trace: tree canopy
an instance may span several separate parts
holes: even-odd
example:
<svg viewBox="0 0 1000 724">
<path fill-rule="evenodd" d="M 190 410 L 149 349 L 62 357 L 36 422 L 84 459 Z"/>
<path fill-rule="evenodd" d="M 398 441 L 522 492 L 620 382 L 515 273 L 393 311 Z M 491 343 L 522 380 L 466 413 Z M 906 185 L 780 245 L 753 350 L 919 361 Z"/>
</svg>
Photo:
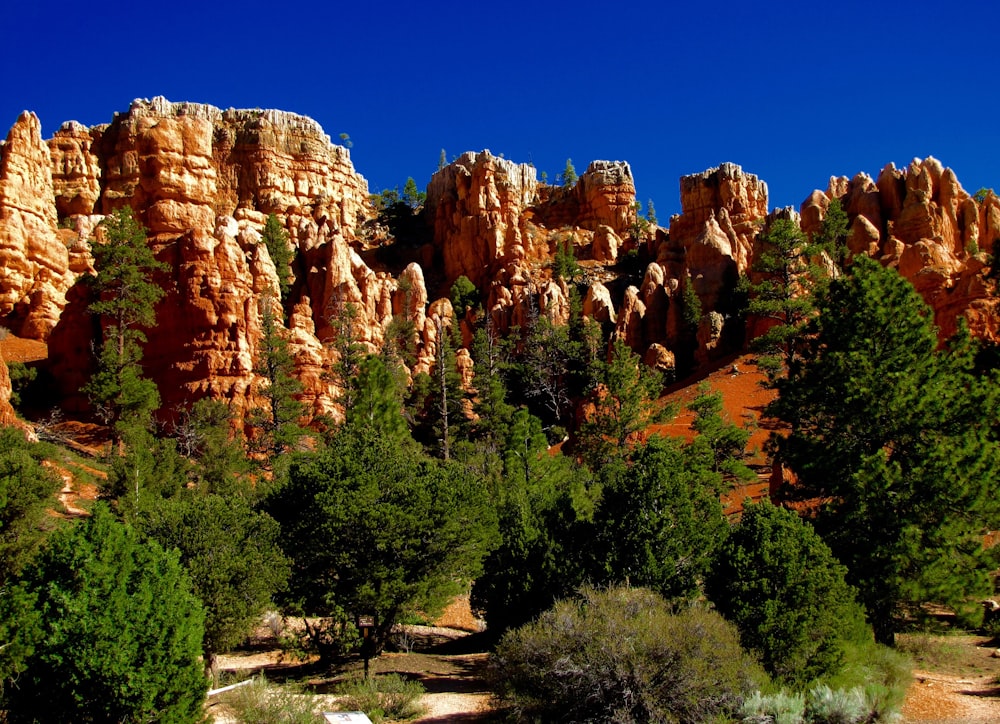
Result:
<svg viewBox="0 0 1000 724">
<path fill-rule="evenodd" d="M 200 656 L 204 613 L 176 556 L 152 542 L 142 542 L 134 529 L 117 522 L 106 508 L 97 504 L 92 517 L 56 532 L 31 568 L 3 600 L 4 608 L 17 601 L 30 601 L 30 615 L 20 618 L 16 641 L 26 653 L 16 684 L 4 688 L 8 716 L 11 721 L 138 722 L 151 721 L 184 723 L 201 721 L 203 700 L 207 684 Z"/>
<path fill-rule="evenodd" d="M 787 379 L 778 382 L 779 396 L 767 412 L 790 424 L 790 435 L 774 439 L 778 459 L 797 473 L 801 494 L 829 501 L 818 514 L 816 525 L 838 559 L 846 565 L 880 641 L 889 642 L 907 614 L 916 613 L 922 602 L 933 601 L 961 607 L 992 590 L 988 578 L 992 555 L 982 545 L 984 531 L 1000 527 L 1000 501 L 993 490 L 1000 473 L 1000 449 L 996 437 L 999 409 L 996 379 L 974 373 L 972 348 L 966 334 L 940 350 L 930 310 L 913 288 L 899 273 L 863 256 L 855 260 L 849 275 L 834 281 L 818 301 L 819 315 L 812 321 L 806 352 L 790 366 Z"/>
<path fill-rule="evenodd" d="M 267 508 L 280 524 L 282 547 L 293 563 L 287 600 L 290 607 L 309 615 L 336 616 L 351 619 L 359 615 L 375 615 L 378 620 L 374 641 L 379 648 L 400 616 L 418 611 L 434 612 L 455 594 L 464 591 L 481 570 L 481 564 L 496 535 L 496 522 L 483 485 L 458 465 L 434 460 L 402 448 L 373 429 L 346 429 L 321 454 L 300 456 L 290 467 L 288 481 L 270 497 Z"/>
<path fill-rule="evenodd" d="M 706 591 L 720 613 L 737 625 L 744 647 L 755 652 L 768 672 L 782 682 L 801 687 L 825 675 L 836 673 L 842 664 L 846 642 L 872 634 L 865 625 L 863 609 L 855 602 L 855 592 L 845 581 L 846 571 L 807 522 L 788 510 L 764 502 L 745 506 L 740 520 L 717 554 L 706 582 Z"/>
<path fill-rule="evenodd" d="M 88 309 L 104 320 L 102 338 L 99 348 L 97 370 L 83 390 L 89 397 L 101 418 L 111 425 L 115 442 L 120 444 L 127 427 L 148 427 L 151 413 L 160 405 L 156 384 L 142 376 L 142 345 L 147 341 L 142 329 L 151 327 L 155 321 L 155 306 L 166 292 L 152 280 L 152 274 L 166 267 L 155 258 L 147 243 L 145 230 L 134 217 L 130 207 L 124 207 L 109 214 L 102 223 L 103 240 L 91 244 L 96 276 L 90 279 L 95 299 Z"/>
</svg>

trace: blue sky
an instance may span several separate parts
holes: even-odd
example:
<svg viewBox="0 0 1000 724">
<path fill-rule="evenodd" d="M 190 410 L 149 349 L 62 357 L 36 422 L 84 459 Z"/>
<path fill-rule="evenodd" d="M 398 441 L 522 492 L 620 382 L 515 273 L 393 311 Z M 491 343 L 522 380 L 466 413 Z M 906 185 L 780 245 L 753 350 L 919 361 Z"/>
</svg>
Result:
<svg viewBox="0 0 1000 724">
<path fill-rule="evenodd" d="M 640 200 L 653 199 L 662 225 L 679 209 L 678 178 L 731 160 L 769 183 L 771 206 L 798 205 L 813 188 L 825 188 L 830 175 L 876 174 L 886 163 L 933 155 L 954 169 L 967 191 L 1000 185 L 1000 85 L 994 29 L 1000 25 L 1000 4 L 925 2 L 748 2 L 682 3 L 512 1 L 508 2 L 269 2 L 73 3 L 36 1 L 7 4 L 0 53 L 0 125 L 6 130 L 25 108 L 39 114 L 46 138 L 70 118 L 91 125 L 108 121 L 137 97 L 163 96 L 227 107 L 278 108 L 314 117 L 332 138 L 349 133 L 355 166 L 369 181 L 371 191 L 402 185 L 409 175 L 425 186 L 444 148 L 448 156 L 486 148 L 513 161 L 532 162 L 552 180 L 571 157 L 579 173 L 594 159 L 627 160 L 633 168 Z"/>
</svg>

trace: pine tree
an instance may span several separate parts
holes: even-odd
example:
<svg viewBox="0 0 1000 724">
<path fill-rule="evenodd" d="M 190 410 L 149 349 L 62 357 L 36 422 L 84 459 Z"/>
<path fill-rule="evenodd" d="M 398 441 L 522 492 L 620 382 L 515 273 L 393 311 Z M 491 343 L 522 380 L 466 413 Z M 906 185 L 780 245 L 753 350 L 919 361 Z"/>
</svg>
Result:
<svg viewBox="0 0 1000 724">
<path fill-rule="evenodd" d="M 155 306 L 166 292 L 151 280 L 152 273 L 166 269 L 166 265 L 156 260 L 146 241 L 145 230 L 135 219 L 129 206 L 109 214 L 102 223 L 103 241 L 91 244 L 96 274 L 91 283 L 95 300 L 88 309 L 104 320 L 97 371 L 83 389 L 103 420 L 110 425 L 114 446 L 122 454 L 122 438 L 129 426 L 149 427 L 152 413 L 159 405 L 159 396 L 155 383 L 142 377 L 142 346 L 146 340 L 143 328 L 151 328 L 155 321 Z"/>
<path fill-rule="evenodd" d="M 750 285 L 747 314 L 763 320 L 769 325 L 766 331 L 752 342 L 752 347 L 763 354 L 759 361 L 774 379 L 795 360 L 804 326 L 815 312 L 813 293 L 824 274 L 810 259 L 822 251 L 822 247 L 807 240 L 794 220 L 778 218 L 760 238 L 760 252 L 753 265 L 753 270 L 760 280 Z"/>
<path fill-rule="evenodd" d="M 259 437 L 255 444 L 256 448 L 268 454 L 268 462 L 272 465 L 281 453 L 293 447 L 303 433 L 297 422 L 304 413 L 304 406 L 294 397 L 302 391 L 302 384 L 293 377 L 294 363 L 275 310 L 276 303 L 270 295 L 265 293 L 259 300 L 259 306 L 262 334 L 259 345 L 255 371 L 259 378 L 258 394 L 264 399 L 264 407 L 254 410 L 251 416 L 251 422 L 259 431 Z"/>
<path fill-rule="evenodd" d="M 280 298 L 282 303 L 286 302 L 291 286 L 291 265 L 293 258 L 293 253 L 288 240 L 288 235 L 275 214 L 271 213 L 267 219 L 261 237 L 260 243 L 264 244 L 275 267 L 279 284 Z"/>
<path fill-rule="evenodd" d="M 610 362 L 597 362 L 596 384 L 593 395 L 594 411 L 580 427 L 578 445 L 583 457 L 595 470 L 611 460 L 625 454 L 630 443 L 634 443 L 640 433 L 671 414 L 669 409 L 661 410 L 656 403 L 663 384 L 662 376 L 643 364 L 623 340 L 616 340 L 612 348 Z"/>
<path fill-rule="evenodd" d="M 420 610 L 426 614 L 439 610 L 452 596 L 462 592 L 481 571 L 481 562 L 496 538 L 496 522 L 482 482 L 472 477 L 461 465 L 430 459 L 381 435 L 375 430 L 345 427 L 321 454 L 299 456 L 291 465 L 288 482 L 274 493 L 266 508 L 281 525 L 283 549 L 293 562 L 287 605 L 307 615 L 339 616 L 346 621 L 360 614 L 375 615 L 374 645 L 380 651 L 394 625 L 403 617 Z M 318 634 L 317 641 L 330 641 Z"/>
<path fill-rule="evenodd" d="M 288 563 L 278 546 L 279 530 L 277 523 L 266 514 L 253 510 L 248 501 L 237 496 L 228 497 L 185 490 L 180 495 L 155 505 L 139 519 L 137 525 L 147 538 L 154 540 L 166 550 L 177 550 L 192 583 L 192 590 L 204 606 L 206 614 L 203 644 L 207 657 L 230 650 L 248 637 L 272 602 L 272 597 L 285 583 L 289 574 Z"/>
<path fill-rule="evenodd" d="M 29 645 L 30 653 L 25 659 L 16 686 L 5 687 L 6 713 L 11 722 L 51 721 L 116 722 L 158 721 L 184 723 L 201 722 L 207 681 L 200 658 L 204 615 L 176 553 L 166 552 L 156 543 L 141 541 L 136 530 L 116 521 L 103 504 L 96 505 L 92 517 L 56 532 L 32 568 L 0 604 L 3 608 L 11 601 L 30 601 L 36 615 L 22 619 L 15 642 Z"/>
<path fill-rule="evenodd" d="M 574 167 L 570 158 L 567 158 L 565 167 L 562 175 L 563 185 L 564 188 L 571 188 L 576 184 L 578 177 Z"/>
<path fill-rule="evenodd" d="M 871 634 L 864 621 L 864 612 L 855 600 L 855 591 L 845 581 L 846 570 L 837 560 L 809 523 L 801 520 L 792 512 L 765 502 L 745 507 L 740 520 L 716 557 L 706 583 L 706 591 L 718 610 L 739 627 L 742 645 L 757 654 L 770 674 L 784 683 L 802 687 L 821 677 L 836 674 L 843 665 L 845 649 L 850 642 L 870 638 Z"/>
<path fill-rule="evenodd" d="M 820 249 L 828 254 L 839 266 L 843 267 L 847 261 L 849 253 L 847 245 L 847 239 L 849 231 L 849 219 L 839 199 L 835 198 L 831 200 L 821 224 L 820 229 L 813 239 L 813 243 Z"/>
<path fill-rule="evenodd" d="M 834 281 L 821 296 L 804 355 L 793 360 L 787 379 L 778 381 L 779 396 L 767 412 L 791 425 L 789 435 L 773 439 L 778 459 L 796 472 L 803 495 L 829 500 L 817 518 L 817 527 L 839 560 L 849 568 L 849 581 L 858 588 L 878 640 L 889 644 L 904 619 L 919 612 L 921 603 L 932 601 L 961 608 L 992 591 L 987 573 L 994 565 L 981 543 L 984 530 L 1000 528 L 1000 503 L 991 487 L 1000 475 L 1000 450 L 995 433 L 1000 427 L 996 380 L 973 373 L 973 351 L 965 336 L 946 350 L 939 350 L 931 312 L 907 280 L 865 256 L 854 260 L 849 276 Z"/>
</svg>

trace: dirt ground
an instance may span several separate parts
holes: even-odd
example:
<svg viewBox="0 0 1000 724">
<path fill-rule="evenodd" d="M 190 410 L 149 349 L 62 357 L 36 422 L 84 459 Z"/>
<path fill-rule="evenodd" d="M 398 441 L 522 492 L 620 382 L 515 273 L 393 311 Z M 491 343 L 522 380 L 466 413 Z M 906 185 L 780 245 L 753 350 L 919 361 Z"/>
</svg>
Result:
<svg viewBox="0 0 1000 724">
<path fill-rule="evenodd" d="M 899 645 L 914 661 L 913 682 L 907 692 L 900 724 L 983 724 L 1000 722 L 1000 641 L 973 635 L 900 635 Z M 470 632 L 468 623 L 473 621 L 464 602 L 458 601 L 449 615 L 453 619 L 465 619 L 465 630 L 438 627 L 406 626 L 404 642 L 411 650 L 386 653 L 371 662 L 371 671 L 376 674 L 398 673 L 423 685 L 427 691 L 420 701 L 426 711 L 414 722 L 467 724 L 492 722 L 489 693 L 484 676 L 488 654 L 484 652 L 481 637 Z M 263 671 L 274 681 L 292 680 L 304 683 L 311 693 L 324 697 L 324 706 L 335 707 L 337 698 L 333 695 L 338 680 L 360 668 L 360 662 L 334 674 L 315 671 L 313 661 L 299 662 L 283 658 L 277 649 L 268 647 L 268 634 L 261 630 L 257 646 L 219 659 L 220 669 L 227 671 Z M 218 717 L 217 724 L 229 721 Z"/>
</svg>

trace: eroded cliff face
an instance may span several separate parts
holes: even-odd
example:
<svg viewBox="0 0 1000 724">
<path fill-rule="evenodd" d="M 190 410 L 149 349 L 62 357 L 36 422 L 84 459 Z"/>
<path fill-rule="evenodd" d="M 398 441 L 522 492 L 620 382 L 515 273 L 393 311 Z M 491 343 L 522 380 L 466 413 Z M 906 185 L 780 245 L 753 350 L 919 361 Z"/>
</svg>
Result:
<svg viewBox="0 0 1000 724">
<path fill-rule="evenodd" d="M 149 245 L 168 269 L 156 277 L 166 292 L 145 350 L 145 373 L 159 384 L 165 418 L 205 395 L 228 401 L 238 415 L 259 404 L 260 378 L 255 371 L 261 334 L 259 305 L 277 292 L 277 272 L 260 235 L 269 213 L 280 219 L 295 253 L 283 327 L 311 415 L 340 416 L 334 367 L 337 335 L 347 335 L 373 352 L 381 348 L 394 319 L 404 320 L 414 356 L 409 375 L 432 371 L 442 330 L 458 325 L 468 345 L 473 321 L 444 298 L 459 275 L 478 287 L 487 320 L 498 333 L 529 325 L 539 315 L 561 324 L 570 316 L 571 285 L 553 276 L 551 262 L 557 251 L 571 249 L 582 267 L 581 310 L 657 368 L 690 367 L 739 349 L 745 334 L 733 307 L 735 282 L 752 268 L 769 215 L 766 183 L 731 163 L 680 179 L 681 212 L 666 229 L 639 223 L 631 169 L 622 161 L 594 161 L 571 188 L 540 184 L 533 169 L 484 152 L 466 154 L 433 175 L 420 218 L 429 241 L 387 264 L 386 257 L 401 251 L 375 224 L 366 182 L 353 168 L 348 150 L 332 143 L 314 120 L 281 111 L 231 110 L 158 99 L 136 102 L 108 124 L 91 128 L 67 122 L 45 143 L 37 118 L 27 112 L 18 119 L 0 150 L 0 324 L 25 337 L 49 340 L 51 370 L 62 388 L 67 409 L 85 409 L 86 401 L 77 392 L 92 372 L 94 340 L 100 335 L 83 277 L 93 271 L 89 241 L 104 214 L 128 204 L 149 232 Z M 939 162 L 928 158 L 903 169 L 887 166 L 878 177 L 836 178 L 802 202 L 800 223 L 807 233 L 818 229 L 832 198 L 840 198 L 850 217 L 850 252 L 870 254 L 900 269 L 932 305 L 943 333 L 952 333 L 963 314 L 976 334 L 997 339 L 998 317 L 983 256 L 1000 237 L 1000 200 L 991 194 L 977 202 Z M 469 353 L 459 350 L 466 385 L 472 385 Z"/>
<path fill-rule="evenodd" d="M 64 125 L 49 143 L 54 173 L 52 215 L 69 218 L 78 229 L 93 227 L 105 213 L 128 204 L 148 231 L 149 244 L 169 269 L 157 278 L 167 293 L 157 308 L 157 326 L 149 334 L 144 357 L 145 373 L 158 382 L 166 414 L 206 395 L 230 401 L 237 413 L 255 405 L 254 394 L 258 381 L 254 368 L 261 333 L 259 304 L 264 294 L 277 295 L 277 272 L 259 236 L 269 212 L 277 215 L 297 252 L 293 295 L 286 305 L 287 333 L 306 392 L 304 398 L 315 415 L 332 413 L 337 390 L 316 368 L 330 364 L 330 355 L 318 333 L 330 332 L 325 320 L 346 300 L 373 310 L 381 293 L 350 247 L 358 227 L 371 216 L 366 181 L 353 170 L 347 149 L 334 145 L 313 120 L 280 111 L 237 111 L 158 99 L 136 102 L 109 125 L 90 129 L 72 123 Z M 70 293 L 71 303 L 50 341 L 50 361 L 70 397 L 89 373 L 94 322 L 89 316 L 84 288 Z M 359 325 L 372 345 L 381 342 L 382 319 L 373 313 L 363 314 Z M 85 260 L 77 264 L 77 275 L 86 272 Z"/>
<path fill-rule="evenodd" d="M 1000 200 L 991 192 L 978 201 L 963 189 L 952 170 L 944 167 L 936 158 L 929 157 L 923 160 L 914 159 L 906 169 L 898 169 L 892 164 L 886 165 L 875 182 L 867 174 L 859 174 L 852 179 L 832 178 L 825 192 L 815 191 L 802 204 L 803 231 L 810 232 L 817 230 L 832 199 L 839 198 L 851 222 L 848 246 L 851 254 L 865 254 L 878 258 L 885 265 L 894 267 L 913 284 L 932 308 L 942 338 L 957 332 L 959 318 L 965 317 L 973 334 L 992 341 L 1000 340 L 1000 318 L 995 297 L 989 291 L 992 283 L 987 278 L 987 257 L 1000 237 Z"/>
<path fill-rule="evenodd" d="M 58 234 L 51 160 L 48 147 L 42 139 L 40 122 L 34 114 L 25 112 L 18 118 L 0 149 L 0 324 L 20 336 L 44 340 L 58 320 L 68 289 L 76 277 L 70 270 L 69 250 Z"/>
</svg>

